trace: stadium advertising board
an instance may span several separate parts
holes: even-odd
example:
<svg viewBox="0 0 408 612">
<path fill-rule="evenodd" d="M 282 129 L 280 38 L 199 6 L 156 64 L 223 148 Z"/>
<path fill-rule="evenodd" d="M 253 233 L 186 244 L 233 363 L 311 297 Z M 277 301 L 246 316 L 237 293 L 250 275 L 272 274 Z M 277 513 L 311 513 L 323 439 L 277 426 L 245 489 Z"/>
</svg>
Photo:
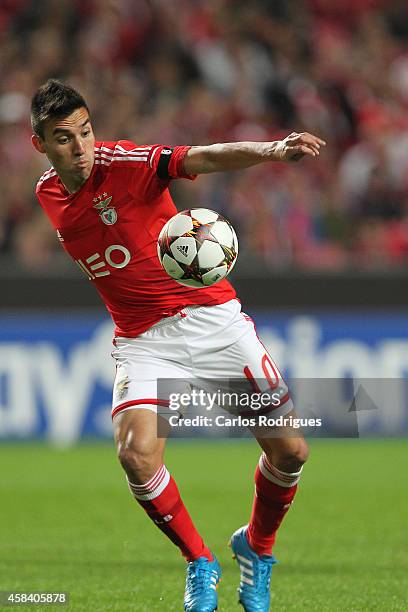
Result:
<svg viewBox="0 0 408 612">
<path fill-rule="evenodd" d="M 115 364 L 111 356 L 113 327 L 111 321 L 94 315 L 67 315 L 1 315 L 0 323 L 0 440 L 44 439 L 56 444 L 69 445 L 86 436 L 111 437 L 111 398 Z M 256 319 L 259 335 L 288 380 L 311 379 L 317 376 L 322 380 L 344 378 L 364 380 L 365 400 L 357 409 L 358 436 L 394 436 L 408 434 L 408 313 L 388 314 L 374 314 L 369 312 L 309 314 L 259 312 L 250 314 Z M 370 393 L 370 381 L 381 381 L 382 396 L 378 397 L 376 388 Z"/>
</svg>

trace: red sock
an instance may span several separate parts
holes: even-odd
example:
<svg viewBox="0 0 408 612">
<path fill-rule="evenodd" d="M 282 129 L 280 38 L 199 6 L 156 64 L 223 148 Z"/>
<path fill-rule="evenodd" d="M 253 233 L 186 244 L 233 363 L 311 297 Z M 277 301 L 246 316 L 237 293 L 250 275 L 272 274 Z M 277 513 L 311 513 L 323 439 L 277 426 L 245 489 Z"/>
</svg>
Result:
<svg viewBox="0 0 408 612">
<path fill-rule="evenodd" d="M 271 554 L 277 531 L 294 498 L 301 472 L 291 473 L 282 472 L 271 464 L 263 452 L 255 472 L 255 494 L 251 517 L 247 532 L 247 539 L 252 549 L 259 555 Z"/>
<path fill-rule="evenodd" d="M 202 556 L 207 557 L 209 561 L 213 560 L 210 550 L 205 546 L 203 540 L 197 531 L 182 501 L 176 483 L 163 464 L 153 477 L 146 483 L 142 485 L 136 485 L 128 481 L 129 487 L 134 497 L 153 521 L 175 545 L 179 547 L 184 557 L 190 562 Z"/>
</svg>

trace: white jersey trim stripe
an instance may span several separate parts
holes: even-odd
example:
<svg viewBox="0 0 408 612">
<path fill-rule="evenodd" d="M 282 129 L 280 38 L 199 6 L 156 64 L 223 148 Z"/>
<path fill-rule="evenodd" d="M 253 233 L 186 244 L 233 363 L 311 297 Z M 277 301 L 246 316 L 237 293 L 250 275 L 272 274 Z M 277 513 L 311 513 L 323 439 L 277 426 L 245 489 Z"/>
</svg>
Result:
<svg viewBox="0 0 408 612">
<path fill-rule="evenodd" d="M 150 151 L 152 147 L 150 146 L 137 146 L 132 149 L 126 149 L 120 145 L 118 143 L 115 148 L 116 149 L 118 149 L 118 152 L 131 153 L 137 151 Z"/>
<path fill-rule="evenodd" d="M 148 159 L 149 158 L 145 155 L 139 154 L 141 155 L 130 155 L 126 156 L 122 155 L 118 156 L 116 154 L 112 156 L 108 156 L 107 154 L 103 153 L 97 153 L 94 158 L 99 158 L 104 159 L 108 161 L 134 160 L 140 160 L 144 161 Z"/>
<path fill-rule="evenodd" d="M 95 152 L 103 151 L 108 153 L 127 154 L 137 152 L 148 152 L 153 147 L 149 146 L 144 147 L 142 146 L 127 150 L 119 145 L 118 144 L 115 148 L 105 147 L 106 146 L 95 147 Z"/>
<path fill-rule="evenodd" d="M 104 154 L 110 156 L 115 155 L 119 156 L 128 155 L 148 155 L 150 151 L 142 148 L 128 151 L 124 151 L 112 150 L 102 147 L 103 148 L 99 148 L 95 149 L 95 154 Z"/>
<path fill-rule="evenodd" d="M 102 146 L 95 147 L 95 163 L 100 163 L 104 165 L 109 165 L 106 161 L 112 162 L 113 161 L 139 161 L 144 162 L 148 161 L 148 157 L 153 146 L 138 146 L 131 149 L 126 149 L 118 144 L 113 148 Z M 57 175 L 57 173 L 54 168 L 49 168 L 38 180 L 37 185 L 41 184 L 45 181 Z M 153 152 L 152 158 L 159 147 L 156 147 Z M 105 162 L 101 160 L 106 160 Z"/>
<path fill-rule="evenodd" d="M 105 155 L 109 157 L 115 156 L 120 157 L 127 156 L 125 155 L 132 156 L 138 156 L 140 155 L 147 156 L 149 155 L 149 151 L 145 150 L 138 150 L 125 152 L 119 151 L 111 151 L 99 150 L 95 150 L 95 155 Z"/>
<path fill-rule="evenodd" d="M 102 165 L 109 165 L 113 164 L 111 163 L 118 160 L 112 160 L 108 161 L 101 159 L 95 159 L 95 164 Z M 142 160 L 138 159 L 140 160 L 120 160 L 123 161 L 138 161 L 142 163 L 145 163 L 146 160 Z"/>
<path fill-rule="evenodd" d="M 54 168 L 51 168 L 45 172 L 42 176 L 42 177 L 46 177 L 54 172 L 56 172 Z"/>
<path fill-rule="evenodd" d="M 96 151 L 94 156 L 106 156 L 104 157 L 109 158 L 116 157 L 114 158 L 133 157 L 138 157 L 142 156 L 147 158 L 148 156 L 148 152 L 144 151 L 136 152 L 129 152 L 126 156 L 124 153 L 120 153 L 116 152 L 114 154 L 110 153 Z"/>
<path fill-rule="evenodd" d="M 159 148 L 160 147 L 155 147 L 155 148 L 151 154 L 150 160 L 149 165 L 150 163 L 150 167 L 152 167 L 154 156 L 155 158 L 156 153 Z"/>
<path fill-rule="evenodd" d="M 50 170 L 43 174 L 38 181 L 37 184 L 40 184 L 53 177 L 57 175 L 57 172 L 54 170 Z"/>
</svg>

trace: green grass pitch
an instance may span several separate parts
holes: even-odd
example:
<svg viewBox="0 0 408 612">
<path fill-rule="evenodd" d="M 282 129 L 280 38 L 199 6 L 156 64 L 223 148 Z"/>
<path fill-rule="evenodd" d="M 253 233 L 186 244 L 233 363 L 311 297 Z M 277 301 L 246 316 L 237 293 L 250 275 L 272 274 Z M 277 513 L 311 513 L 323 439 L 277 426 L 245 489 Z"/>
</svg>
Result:
<svg viewBox="0 0 408 612">
<path fill-rule="evenodd" d="M 1 519 L 0 546 L 0 590 L 31 591 L 67 591 L 70 595 L 70 606 L 25 606 L 37 610 L 111 611 L 181 611 L 185 576 L 185 565 L 178 551 L 150 522 L 129 494 L 111 444 L 86 444 L 62 452 L 38 445 L 4 445 L 0 447 Z M 274 569 L 272 584 L 272 609 L 278 611 L 379 611 L 408 610 L 408 507 L 407 442 L 403 440 L 374 441 L 328 440 L 311 443 L 311 456 L 294 504 L 281 528 L 274 551 L 280 562 Z M 184 442 L 169 443 L 166 463 L 178 482 L 184 499 L 200 531 L 221 562 L 224 575 L 219 590 L 219 612 L 238 610 L 237 599 L 238 570 L 226 545 L 231 532 L 247 521 L 251 504 L 254 468 L 259 453 L 256 444 L 250 441 Z"/>
</svg>

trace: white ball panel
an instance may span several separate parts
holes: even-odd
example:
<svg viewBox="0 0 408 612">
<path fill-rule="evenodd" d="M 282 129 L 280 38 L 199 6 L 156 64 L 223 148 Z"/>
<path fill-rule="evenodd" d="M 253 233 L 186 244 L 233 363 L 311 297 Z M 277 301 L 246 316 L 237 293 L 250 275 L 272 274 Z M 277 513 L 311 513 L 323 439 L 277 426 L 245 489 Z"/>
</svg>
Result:
<svg viewBox="0 0 408 612">
<path fill-rule="evenodd" d="M 207 286 L 213 285 L 223 279 L 227 274 L 228 270 L 226 265 L 221 266 L 211 270 L 202 275 L 203 283 Z"/>
<path fill-rule="evenodd" d="M 211 234 L 223 245 L 229 247 L 233 246 L 233 235 L 230 226 L 227 222 L 223 221 L 218 221 L 212 226 L 211 230 Z"/>
<path fill-rule="evenodd" d="M 197 288 L 201 288 L 204 287 L 203 283 L 200 283 L 200 282 L 193 279 L 180 279 L 176 281 L 185 286 Z"/>
<path fill-rule="evenodd" d="M 194 237 L 180 237 L 173 241 L 170 247 L 173 256 L 177 261 L 186 265 L 190 265 L 197 253 L 197 248 L 196 241 Z"/>
<path fill-rule="evenodd" d="M 162 265 L 165 270 L 172 278 L 177 279 L 184 275 L 184 271 L 182 267 L 172 258 L 169 255 L 165 254 L 162 260 Z"/>
<path fill-rule="evenodd" d="M 214 211 L 208 209 L 202 208 L 192 209 L 190 212 L 191 216 L 198 221 L 203 224 L 214 222 L 218 219 L 218 214 Z"/>
<path fill-rule="evenodd" d="M 177 236 L 181 236 L 186 233 L 193 229 L 193 223 L 191 217 L 183 214 L 178 214 L 172 218 L 168 223 L 168 235 L 172 237 Z"/>
<path fill-rule="evenodd" d="M 225 257 L 224 253 L 221 247 L 218 243 L 208 240 L 204 240 L 204 241 L 198 252 L 198 263 L 201 268 L 212 268 L 219 265 L 223 261 Z"/>
</svg>

